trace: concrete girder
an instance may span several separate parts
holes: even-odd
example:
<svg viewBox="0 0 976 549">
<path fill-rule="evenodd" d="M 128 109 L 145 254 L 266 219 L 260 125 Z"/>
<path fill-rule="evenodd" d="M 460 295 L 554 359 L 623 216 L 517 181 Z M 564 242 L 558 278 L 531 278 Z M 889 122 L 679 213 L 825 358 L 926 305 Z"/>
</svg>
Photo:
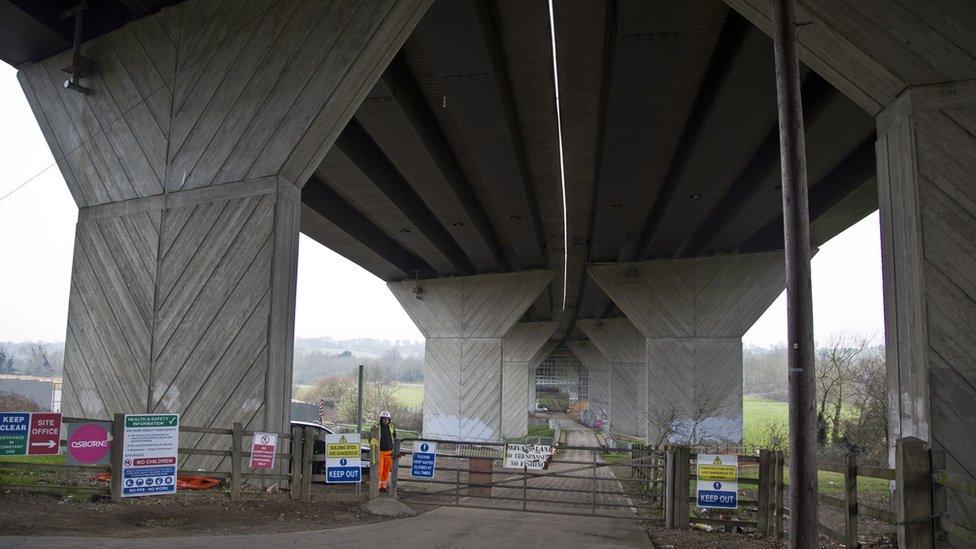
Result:
<svg viewBox="0 0 976 549">
<path fill-rule="evenodd" d="M 742 366 L 741 337 L 781 292 L 785 283 L 783 252 L 600 265 L 591 266 L 588 273 L 633 323 L 644 342 L 642 364 L 646 369 L 645 432 L 649 442 L 656 444 L 679 441 L 740 443 L 742 439 Z M 626 350 L 632 358 L 638 351 L 634 343 L 609 348 L 580 324 L 584 331 L 610 358 Z M 610 329 L 609 333 L 619 338 L 620 329 Z"/>
<path fill-rule="evenodd" d="M 553 276 L 552 271 L 536 270 L 509 273 L 440 278 L 428 280 L 391 282 L 388 287 L 426 338 L 425 369 L 424 434 L 429 437 L 464 440 L 500 440 L 502 436 L 503 338 L 550 283 Z M 521 354 L 516 346 L 513 352 Z"/>
</svg>

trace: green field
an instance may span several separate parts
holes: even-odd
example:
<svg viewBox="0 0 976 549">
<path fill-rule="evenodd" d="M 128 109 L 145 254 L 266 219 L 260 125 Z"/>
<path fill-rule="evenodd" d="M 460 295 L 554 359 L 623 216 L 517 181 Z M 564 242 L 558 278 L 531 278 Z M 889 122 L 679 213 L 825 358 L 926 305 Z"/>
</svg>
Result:
<svg viewBox="0 0 976 549">
<path fill-rule="evenodd" d="M 745 397 L 743 404 L 743 441 L 745 446 L 749 447 L 763 444 L 763 433 L 771 425 L 781 429 L 784 435 L 788 432 L 788 403 L 752 397 Z"/>
<path fill-rule="evenodd" d="M 401 384 L 396 390 L 394 394 L 396 399 L 400 401 L 404 405 L 411 408 L 420 408 L 422 405 L 424 393 L 424 387 L 420 384 Z"/>
</svg>

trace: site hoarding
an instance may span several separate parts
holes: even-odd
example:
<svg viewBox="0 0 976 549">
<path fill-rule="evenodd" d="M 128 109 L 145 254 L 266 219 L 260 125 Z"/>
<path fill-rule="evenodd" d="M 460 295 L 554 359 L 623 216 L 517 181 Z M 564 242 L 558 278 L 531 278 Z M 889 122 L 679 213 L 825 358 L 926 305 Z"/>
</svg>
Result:
<svg viewBox="0 0 976 549">
<path fill-rule="evenodd" d="M 125 414 L 122 465 L 122 497 L 174 494 L 176 489 L 179 437 L 179 414 Z"/>
</svg>

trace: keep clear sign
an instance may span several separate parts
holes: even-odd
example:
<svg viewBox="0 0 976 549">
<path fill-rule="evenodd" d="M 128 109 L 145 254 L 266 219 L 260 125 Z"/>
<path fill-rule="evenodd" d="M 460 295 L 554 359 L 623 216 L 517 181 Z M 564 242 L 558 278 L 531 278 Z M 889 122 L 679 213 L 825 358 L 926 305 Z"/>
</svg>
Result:
<svg viewBox="0 0 976 549">
<path fill-rule="evenodd" d="M 738 488 L 737 477 L 738 468 L 736 455 L 697 454 L 697 504 L 699 508 L 736 509 Z"/>
<path fill-rule="evenodd" d="M 553 454 L 553 447 L 548 445 L 526 444 L 506 444 L 504 466 L 506 468 L 510 468 L 536 470 L 541 470 L 546 468 Z"/>
<path fill-rule="evenodd" d="M 179 414 L 126 414 L 123 443 L 122 497 L 132 497 L 152 495 L 173 494 L 176 490 L 176 470 L 178 458 L 179 430 Z"/>
<path fill-rule="evenodd" d="M 437 442 L 417 441 L 414 444 L 414 449 L 411 460 L 411 478 L 421 478 L 432 479 L 434 476 L 436 465 Z"/>
<path fill-rule="evenodd" d="M 361 436 L 357 434 L 326 434 L 326 483 L 361 483 Z"/>
</svg>

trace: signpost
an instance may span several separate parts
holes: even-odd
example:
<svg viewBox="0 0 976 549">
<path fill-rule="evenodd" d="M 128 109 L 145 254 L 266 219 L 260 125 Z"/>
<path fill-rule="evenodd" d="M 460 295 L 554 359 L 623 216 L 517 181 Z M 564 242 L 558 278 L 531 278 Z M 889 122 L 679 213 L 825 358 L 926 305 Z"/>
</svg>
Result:
<svg viewBox="0 0 976 549">
<path fill-rule="evenodd" d="M 111 438 L 110 434 L 111 422 L 90 422 L 88 423 L 68 423 L 68 431 L 66 464 L 71 465 L 108 465 L 110 461 Z"/>
<path fill-rule="evenodd" d="M 737 505 L 738 486 L 737 479 L 738 467 L 736 455 L 697 454 L 697 504 L 699 508 L 736 509 Z"/>
<path fill-rule="evenodd" d="M 133 497 L 151 495 L 174 494 L 176 490 L 176 470 L 178 459 L 179 427 L 179 414 L 125 414 L 124 427 L 122 465 L 122 497 Z"/>
<path fill-rule="evenodd" d="M 251 454 L 249 466 L 253 469 L 273 469 L 275 461 L 278 435 L 275 433 L 268 433 L 256 432 L 252 438 Z"/>
<path fill-rule="evenodd" d="M 361 483 L 361 434 L 326 434 L 326 483 Z"/>
<path fill-rule="evenodd" d="M 17 455 L 26 455 L 30 421 L 30 413 L 0 413 L 0 456 Z"/>
<path fill-rule="evenodd" d="M 541 470 L 546 468 L 553 454 L 553 447 L 548 445 L 526 444 L 506 444 L 505 453 L 504 468 L 526 469 L 533 470 Z"/>
<path fill-rule="evenodd" d="M 411 478 L 420 478 L 433 479 L 436 466 L 436 454 L 437 442 L 417 441 L 415 444 L 415 449 L 412 454 L 411 465 Z"/>
</svg>

